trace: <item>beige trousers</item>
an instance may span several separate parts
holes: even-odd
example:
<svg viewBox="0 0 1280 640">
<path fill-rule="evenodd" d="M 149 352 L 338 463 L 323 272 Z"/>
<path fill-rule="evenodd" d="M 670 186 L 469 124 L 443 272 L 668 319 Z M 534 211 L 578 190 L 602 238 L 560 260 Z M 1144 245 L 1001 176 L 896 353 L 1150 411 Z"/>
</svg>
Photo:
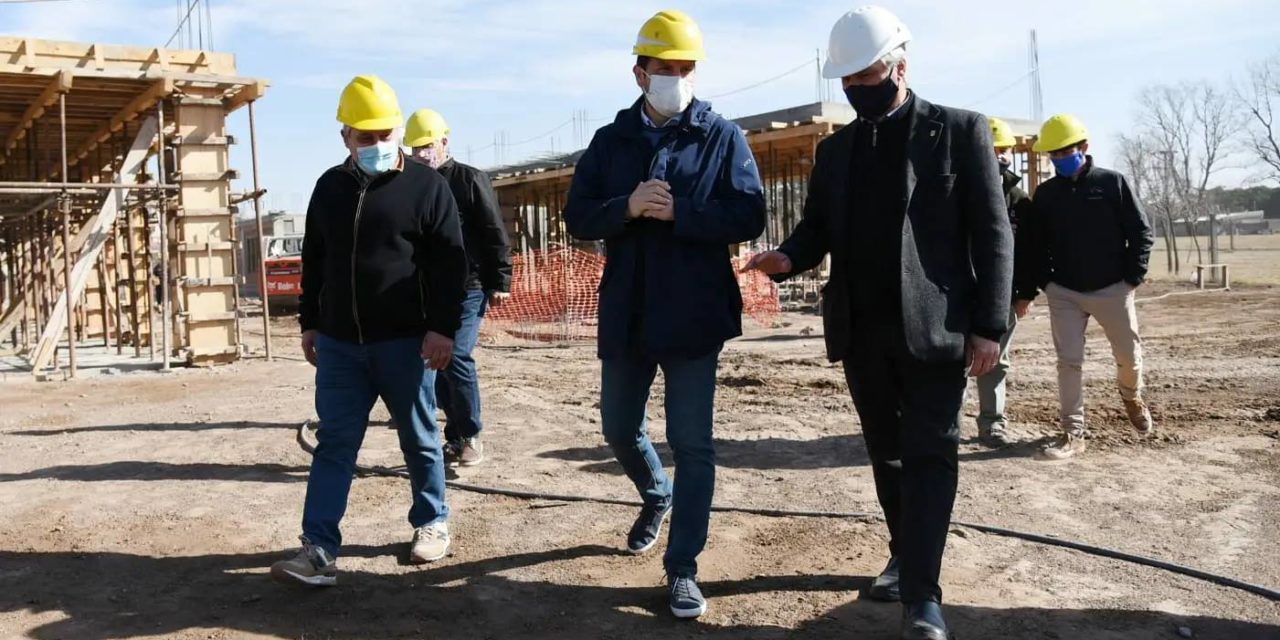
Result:
<svg viewBox="0 0 1280 640">
<path fill-rule="evenodd" d="M 1044 290 L 1048 300 L 1053 338 L 1056 350 L 1060 407 L 1060 425 L 1065 432 L 1078 435 L 1085 432 L 1083 381 L 1082 369 L 1085 355 L 1086 333 L 1089 318 L 1093 317 L 1103 329 L 1111 345 L 1117 368 L 1117 380 L 1121 397 L 1126 400 L 1139 399 L 1143 388 L 1142 363 L 1142 346 L 1136 314 L 1134 287 L 1123 281 L 1097 291 L 1083 294 L 1052 283 Z"/>
</svg>

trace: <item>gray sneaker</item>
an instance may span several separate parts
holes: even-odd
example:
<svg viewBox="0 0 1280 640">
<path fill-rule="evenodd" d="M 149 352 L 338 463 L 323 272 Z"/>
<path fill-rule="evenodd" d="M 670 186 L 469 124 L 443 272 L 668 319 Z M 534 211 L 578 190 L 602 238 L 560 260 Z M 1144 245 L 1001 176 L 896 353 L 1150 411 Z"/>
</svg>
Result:
<svg viewBox="0 0 1280 640">
<path fill-rule="evenodd" d="M 320 587 L 334 586 L 336 584 L 337 572 L 335 559 L 319 546 L 313 544 L 304 536 L 299 536 L 303 546 L 298 553 L 290 559 L 277 562 L 271 566 L 270 574 L 273 579 L 281 582 Z"/>
<path fill-rule="evenodd" d="M 692 619 L 703 615 L 707 609 L 707 604 L 698 586 L 694 577 L 684 576 L 669 576 L 669 601 L 670 609 L 675 617 L 682 619 Z"/>
<path fill-rule="evenodd" d="M 989 427 L 979 429 L 979 441 L 984 445 L 990 448 L 1001 448 L 1011 446 L 1017 442 L 1009 433 L 1005 424 L 996 424 Z"/>
<path fill-rule="evenodd" d="M 440 560 L 447 555 L 451 540 L 446 522 L 440 522 L 420 527 L 415 530 L 411 545 L 410 560 L 412 564 L 423 564 Z"/>
</svg>

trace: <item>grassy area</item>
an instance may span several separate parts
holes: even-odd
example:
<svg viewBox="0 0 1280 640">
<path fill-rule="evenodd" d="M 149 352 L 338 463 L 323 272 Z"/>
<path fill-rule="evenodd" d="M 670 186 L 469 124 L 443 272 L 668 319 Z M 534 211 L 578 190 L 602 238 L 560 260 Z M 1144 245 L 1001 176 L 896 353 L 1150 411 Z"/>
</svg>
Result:
<svg viewBox="0 0 1280 640">
<path fill-rule="evenodd" d="M 1280 285 L 1280 235 L 1254 235 L 1250 236 L 1237 236 L 1234 251 L 1230 249 L 1230 239 L 1224 236 L 1219 239 L 1220 261 L 1229 265 L 1232 281 L 1238 283 Z M 1156 245 L 1151 257 L 1149 277 L 1156 280 L 1192 281 L 1195 275 L 1195 266 L 1199 261 L 1191 237 L 1179 237 L 1177 240 L 1182 261 L 1181 274 L 1175 274 L 1167 271 L 1167 254 L 1163 238 L 1157 238 Z M 1203 251 L 1204 263 L 1210 262 L 1207 237 L 1201 236 L 1199 240 Z"/>
</svg>

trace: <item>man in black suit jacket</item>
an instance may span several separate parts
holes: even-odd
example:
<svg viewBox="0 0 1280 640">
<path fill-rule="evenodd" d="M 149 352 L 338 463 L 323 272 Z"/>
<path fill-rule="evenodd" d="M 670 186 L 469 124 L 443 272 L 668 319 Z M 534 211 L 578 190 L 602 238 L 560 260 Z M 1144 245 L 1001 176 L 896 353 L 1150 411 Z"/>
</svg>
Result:
<svg viewBox="0 0 1280 640">
<path fill-rule="evenodd" d="M 845 15 L 834 29 L 824 76 L 840 77 L 859 118 L 819 144 L 802 220 L 778 250 L 757 255 L 748 265 L 782 280 L 816 268 L 829 253 L 832 276 L 823 291 L 822 307 L 828 358 L 843 362 L 870 456 L 878 495 L 890 532 L 890 562 L 868 595 L 904 603 L 903 638 L 945 640 L 949 635 L 941 612 L 938 579 L 956 490 L 959 419 L 968 375 L 981 376 L 995 365 L 1011 302 L 1013 244 L 988 122 L 981 114 L 934 105 L 913 94 L 906 86 L 906 44 L 911 36 L 894 15 L 878 7 L 866 7 Z"/>
</svg>

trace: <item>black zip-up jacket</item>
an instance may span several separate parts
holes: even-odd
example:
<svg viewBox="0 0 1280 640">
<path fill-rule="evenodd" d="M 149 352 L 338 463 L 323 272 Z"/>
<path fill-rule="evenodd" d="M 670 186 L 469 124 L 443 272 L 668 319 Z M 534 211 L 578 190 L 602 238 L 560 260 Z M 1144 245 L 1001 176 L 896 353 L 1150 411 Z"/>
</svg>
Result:
<svg viewBox="0 0 1280 640">
<path fill-rule="evenodd" d="M 1089 156 L 1086 166 L 1074 180 L 1057 176 L 1040 185 L 1034 196 L 1029 273 L 1031 281 L 1022 283 L 1018 291 L 1030 291 L 1032 286 L 1042 289 L 1050 282 L 1077 292 L 1092 292 L 1123 281 L 1135 286 L 1141 284 L 1147 272 L 1150 253 L 1154 243 L 1152 227 L 1122 174 L 1095 166 Z"/>
<path fill-rule="evenodd" d="M 481 288 L 486 291 L 509 292 L 512 274 L 511 247 L 498 199 L 487 174 L 471 166 L 449 159 L 437 169 L 447 180 L 459 210 L 463 235 L 469 263 L 468 288 Z"/>
<path fill-rule="evenodd" d="M 1018 186 L 1022 178 L 1006 168 L 1003 172 L 1003 186 L 1010 224 L 1014 234 L 1014 299 L 1034 299 L 1037 294 L 1034 277 L 1030 273 L 1031 269 L 1028 253 L 1031 247 L 1028 238 L 1031 232 L 1033 209 L 1032 199 L 1023 189 Z"/>
<path fill-rule="evenodd" d="M 302 261 L 302 293 L 299 319 L 303 331 L 315 329 L 332 338 L 360 344 L 392 339 L 423 336 L 428 330 L 452 338 L 460 324 L 467 274 L 467 264 L 457 207 L 446 181 L 434 170 L 402 157 L 399 168 L 370 178 L 350 161 L 328 170 L 317 180 L 308 209 Z"/>
</svg>

